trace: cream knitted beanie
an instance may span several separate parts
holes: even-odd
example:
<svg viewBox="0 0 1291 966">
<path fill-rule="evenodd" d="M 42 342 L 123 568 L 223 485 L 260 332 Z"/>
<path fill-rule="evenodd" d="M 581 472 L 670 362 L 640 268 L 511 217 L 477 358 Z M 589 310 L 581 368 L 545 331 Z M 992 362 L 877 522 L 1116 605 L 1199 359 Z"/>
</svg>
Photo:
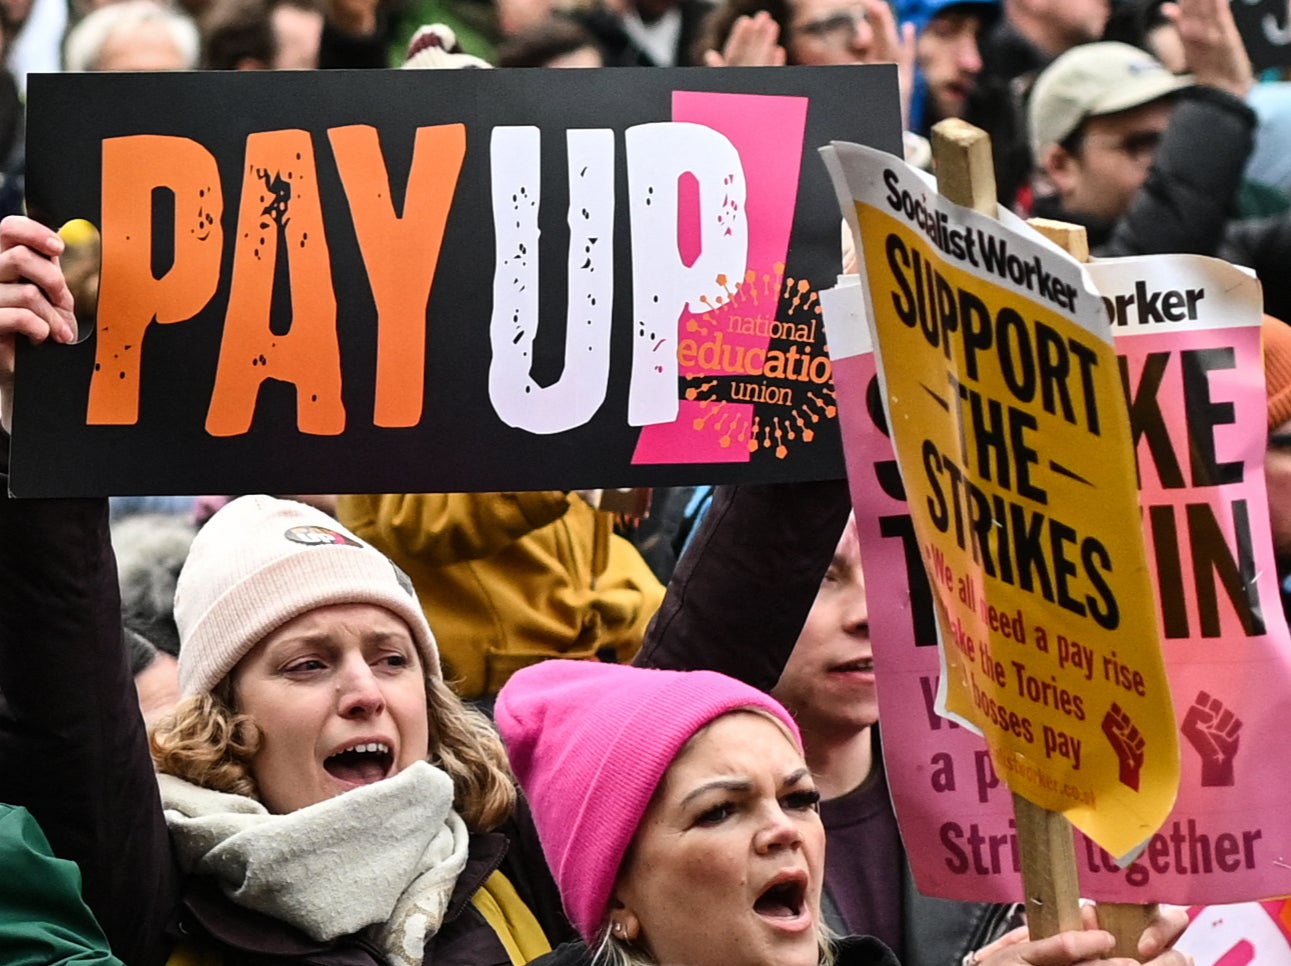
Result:
<svg viewBox="0 0 1291 966">
<path fill-rule="evenodd" d="M 185 697 L 209 692 L 261 640 L 288 621 L 318 607 L 352 602 L 380 605 L 405 621 L 430 675 L 442 677 L 436 643 L 407 576 L 379 551 L 361 541 L 335 520 L 307 504 L 264 496 L 247 496 L 236 499 L 214 514 L 198 533 L 177 582 L 174 609 L 180 638 L 179 671 L 181 692 Z"/>
</svg>

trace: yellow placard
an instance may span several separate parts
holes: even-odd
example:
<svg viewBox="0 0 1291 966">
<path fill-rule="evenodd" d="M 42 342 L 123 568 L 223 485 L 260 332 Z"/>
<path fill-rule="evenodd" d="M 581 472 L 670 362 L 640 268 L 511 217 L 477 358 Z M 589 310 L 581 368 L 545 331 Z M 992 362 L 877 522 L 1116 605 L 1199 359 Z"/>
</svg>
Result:
<svg viewBox="0 0 1291 966">
<path fill-rule="evenodd" d="M 1130 426 L 1115 354 L 1075 261 L 999 223 L 950 205 L 888 157 L 881 174 L 852 189 L 875 342 L 887 397 L 890 427 L 938 617 L 943 655 L 946 712 L 983 732 L 997 770 L 1012 790 L 1042 807 L 1059 812 L 1116 857 L 1130 856 L 1165 820 L 1177 792 L 1179 761 L 1175 722 L 1161 655 L 1154 597 L 1142 536 Z"/>
</svg>

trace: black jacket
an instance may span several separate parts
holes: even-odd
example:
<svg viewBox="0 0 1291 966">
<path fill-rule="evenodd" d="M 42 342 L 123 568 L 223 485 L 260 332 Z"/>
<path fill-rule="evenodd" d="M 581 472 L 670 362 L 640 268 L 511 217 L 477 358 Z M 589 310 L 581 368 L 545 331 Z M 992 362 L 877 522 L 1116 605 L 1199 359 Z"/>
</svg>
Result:
<svg viewBox="0 0 1291 966">
<path fill-rule="evenodd" d="M 1006 17 L 999 17 L 989 28 L 979 43 L 983 66 L 979 79 L 985 78 L 1006 83 L 1028 75 L 1035 76 L 1054 59 L 1020 33 Z"/>
</svg>

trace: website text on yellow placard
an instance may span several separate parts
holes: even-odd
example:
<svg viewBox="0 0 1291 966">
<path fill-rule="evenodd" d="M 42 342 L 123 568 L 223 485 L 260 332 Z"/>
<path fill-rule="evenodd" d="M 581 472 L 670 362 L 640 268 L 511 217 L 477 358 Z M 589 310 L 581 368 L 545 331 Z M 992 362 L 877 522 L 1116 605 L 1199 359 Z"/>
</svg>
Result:
<svg viewBox="0 0 1291 966">
<path fill-rule="evenodd" d="M 1076 262 L 1033 236 L 945 202 L 915 171 L 880 152 L 863 151 L 842 159 L 846 187 L 855 208 L 860 253 L 893 439 L 924 564 L 933 587 L 943 655 L 944 711 L 983 732 L 997 770 L 1013 790 L 1045 809 L 1061 812 L 1113 856 L 1129 857 L 1164 822 L 1177 792 L 1179 760 L 1172 708 L 1161 657 L 1154 597 L 1143 543 L 1129 422 L 1105 313 Z"/>
</svg>

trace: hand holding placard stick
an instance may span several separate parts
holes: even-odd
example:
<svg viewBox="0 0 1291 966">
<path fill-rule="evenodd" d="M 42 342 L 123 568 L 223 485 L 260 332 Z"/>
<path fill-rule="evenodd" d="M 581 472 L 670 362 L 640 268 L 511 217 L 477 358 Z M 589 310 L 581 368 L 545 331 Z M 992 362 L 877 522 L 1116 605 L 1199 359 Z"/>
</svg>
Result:
<svg viewBox="0 0 1291 966">
<path fill-rule="evenodd" d="M 1019 842 L 1027 919 L 1032 938 L 1043 938 L 1067 930 L 1081 928 L 1077 867 L 1071 825 L 1062 814 L 1040 807 L 1014 792 L 1013 799 Z M 932 143 L 937 170 L 939 192 L 950 201 L 994 218 L 997 208 L 990 141 L 987 133 L 958 119 L 947 119 L 934 126 Z M 1117 938 L 1114 956 L 1138 958 L 1137 941 L 1152 915 L 1154 906 L 1107 904 L 1099 908 L 1100 924 Z M 1090 258 L 1086 233 L 1083 227 L 1039 219 L 1030 224 L 1081 262 Z"/>
</svg>

